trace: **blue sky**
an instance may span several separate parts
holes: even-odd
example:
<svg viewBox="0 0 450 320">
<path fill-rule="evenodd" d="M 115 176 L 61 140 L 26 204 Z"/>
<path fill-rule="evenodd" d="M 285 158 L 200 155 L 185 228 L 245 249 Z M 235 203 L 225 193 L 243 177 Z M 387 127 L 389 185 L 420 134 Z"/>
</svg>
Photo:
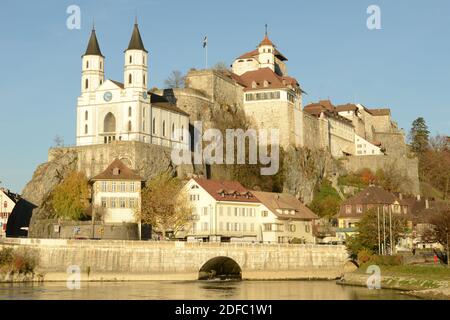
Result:
<svg viewBox="0 0 450 320">
<path fill-rule="evenodd" d="M 409 130 L 411 122 L 420 115 L 425 118 L 432 133 L 450 134 L 450 100 L 448 96 L 450 80 L 450 0 L 421 1 L 417 0 L 367 0 L 264 1 L 150 0 L 44 1 L 2 0 L 0 6 L 0 135 L 1 139 L 0 178 L 3 185 L 19 193 L 30 179 L 37 165 L 46 161 L 48 148 L 52 145 L 56 134 L 62 136 L 66 144 L 75 144 L 76 100 L 80 90 L 81 56 L 85 50 L 94 16 L 100 46 L 106 58 L 106 77 L 122 81 L 123 53 L 130 38 L 135 14 L 137 11 L 142 36 L 149 53 L 150 86 L 162 87 L 164 80 L 172 70 L 188 71 L 191 67 L 203 68 L 205 61 L 202 39 L 207 33 L 209 41 L 208 55 L 210 64 L 221 61 L 230 64 L 235 57 L 256 47 L 264 33 L 264 24 L 269 24 L 269 36 L 287 58 L 289 74 L 296 77 L 306 92 L 305 103 L 328 97 L 335 103 L 358 102 L 373 108 L 389 106 L 400 127 Z M 367 7 L 374 4 L 381 8 L 382 29 L 370 31 L 366 26 Z M 81 8 L 81 30 L 70 30 L 66 28 L 67 7 L 74 4 Z"/>
</svg>

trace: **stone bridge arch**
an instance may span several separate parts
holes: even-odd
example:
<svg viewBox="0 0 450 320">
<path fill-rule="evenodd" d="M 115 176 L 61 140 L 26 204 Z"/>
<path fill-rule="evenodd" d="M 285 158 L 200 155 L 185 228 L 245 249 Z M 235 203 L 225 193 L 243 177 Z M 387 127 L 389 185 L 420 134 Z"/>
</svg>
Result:
<svg viewBox="0 0 450 320">
<path fill-rule="evenodd" d="M 198 279 L 201 280 L 216 279 L 214 278 L 225 279 L 231 279 L 242 280 L 242 270 L 240 265 L 232 258 L 225 256 L 217 256 L 209 259 L 205 262 L 204 262 L 199 270 Z"/>
</svg>

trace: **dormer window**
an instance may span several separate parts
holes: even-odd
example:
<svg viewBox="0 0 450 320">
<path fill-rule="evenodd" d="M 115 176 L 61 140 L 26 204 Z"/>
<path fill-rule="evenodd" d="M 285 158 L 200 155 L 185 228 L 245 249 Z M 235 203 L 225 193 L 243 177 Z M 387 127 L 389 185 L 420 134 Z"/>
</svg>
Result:
<svg viewBox="0 0 450 320">
<path fill-rule="evenodd" d="M 114 176 L 118 176 L 120 173 L 120 169 L 118 168 L 114 168 L 113 170 L 113 174 Z"/>
<path fill-rule="evenodd" d="M 257 83 L 254 81 L 252 81 L 252 88 L 256 88 L 257 87 Z"/>
<path fill-rule="evenodd" d="M 264 87 L 268 87 L 269 86 L 269 82 L 266 80 L 264 80 L 263 85 Z"/>
</svg>

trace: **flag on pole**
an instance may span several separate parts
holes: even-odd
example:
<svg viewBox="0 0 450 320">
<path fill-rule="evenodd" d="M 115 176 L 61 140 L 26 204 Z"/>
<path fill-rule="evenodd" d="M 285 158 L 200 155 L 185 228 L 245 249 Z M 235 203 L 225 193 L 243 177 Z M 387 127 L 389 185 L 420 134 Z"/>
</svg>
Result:
<svg viewBox="0 0 450 320">
<path fill-rule="evenodd" d="M 208 42 L 207 36 L 205 36 L 203 42 L 203 47 L 204 49 L 207 45 L 207 41 Z"/>
</svg>

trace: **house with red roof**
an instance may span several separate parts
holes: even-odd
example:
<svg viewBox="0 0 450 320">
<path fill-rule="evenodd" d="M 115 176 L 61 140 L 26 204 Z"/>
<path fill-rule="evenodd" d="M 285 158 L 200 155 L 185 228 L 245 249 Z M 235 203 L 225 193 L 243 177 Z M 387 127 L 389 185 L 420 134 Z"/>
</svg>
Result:
<svg viewBox="0 0 450 320">
<path fill-rule="evenodd" d="M 189 241 L 241 242 L 288 243 L 295 239 L 304 243 L 314 243 L 314 238 L 312 232 L 314 220 L 318 217 L 292 195 L 252 191 L 247 189 L 236 181 L 213 180 L 193 178 L 186 185 L 188 195 L 193 208 L 191 224 L 187 225 L 182 236 Z"/>
</svg>

